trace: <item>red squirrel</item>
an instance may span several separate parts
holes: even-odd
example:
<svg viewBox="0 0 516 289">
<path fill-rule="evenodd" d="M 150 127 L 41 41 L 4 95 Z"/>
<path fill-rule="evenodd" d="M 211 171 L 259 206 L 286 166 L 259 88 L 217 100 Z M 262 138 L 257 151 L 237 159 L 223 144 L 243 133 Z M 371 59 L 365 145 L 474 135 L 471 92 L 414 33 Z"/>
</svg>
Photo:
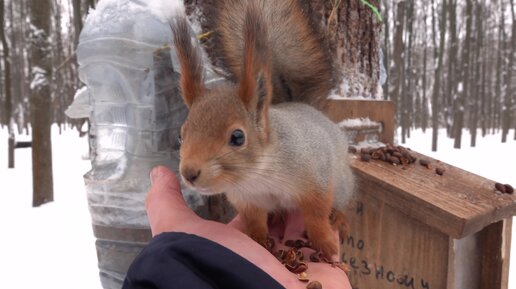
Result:
<svg viewBox="0 0 516 289">
<path fill-rule="evenodd" d="M 300 209 L 304 218 L 307 234 L 314 248 L 329 256 L 337 254 L 339 245 L 333 236 L 332 228 L 343 229 L 344 219 L 343 210 L 353 191 L 353 178 L 348 162 L 346 137 L 340 128 L 314 107 L 322 107 L 334 83 L 334 72 L 329 51 L 321 41 L 321 35 L 310 22 L 303 1 L 296 0 L 266 1 L 223 0 L 215 1 L 208 17 L 213 29 L 215 48 L 231 77 L 221 82 L 205 84 L 199 48 L 184 16 L 177 17 L 171 24 L 174 35 L 174 42 L 181 69 L 180 88 L 189 113 L 181 129 L 180 174 L 185 184 L 206 195 L 224 193 L 245 221 L 248 235 L 264 246 L 268 238 L 267 214 Z"/>
</svg>

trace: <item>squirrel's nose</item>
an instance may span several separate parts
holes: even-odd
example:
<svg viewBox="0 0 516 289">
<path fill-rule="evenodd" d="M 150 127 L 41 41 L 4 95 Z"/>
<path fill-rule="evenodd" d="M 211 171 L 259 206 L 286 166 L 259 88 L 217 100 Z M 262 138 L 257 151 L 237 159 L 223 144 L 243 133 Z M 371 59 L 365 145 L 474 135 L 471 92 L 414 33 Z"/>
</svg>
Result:
<svg viewBox="0 0 516 289">
<path fill-rule="evenodd" d="M 182 173 L 183 177 L 190 183 L 193 184 L 198 178 L 201 172 L 200 170 L 192 169 L 184 169 Z"/>
</svg>

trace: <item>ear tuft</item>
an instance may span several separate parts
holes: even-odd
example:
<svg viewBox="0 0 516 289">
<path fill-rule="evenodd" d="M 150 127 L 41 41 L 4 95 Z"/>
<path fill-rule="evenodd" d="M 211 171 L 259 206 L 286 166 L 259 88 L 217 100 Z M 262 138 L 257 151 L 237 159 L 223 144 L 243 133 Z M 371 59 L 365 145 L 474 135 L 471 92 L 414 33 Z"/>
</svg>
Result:
<svg viewBox="0 0 516 289">
<path fill-rule="evenodd" d="M 271 63 L 270 49 L 267 42 L 268 41 L 267 32 L 260 11 L 250 2 L 247 9 L 243 32 L 244 42 L 244 58 L 241 77 L 239 80 L 239 96 L 249 111 L 254 111 L 259 112 L 268 106 L 272 98 Z"/>
<path fill-rule="evenodd" d="M 181 90 L 185 104 L 189 107 L 194 103 L 197 98 L 202 96 L 204 92 L 204 85 L 202 61 L 199 45 L 192 45 L 193 38 L 195 39 L 187 19 L 183 16 L 178 16 L 170 24 L 172 29 L 175 49 L 179 60 L 181 71 L 181 75 L 180 82 Z"/>
</svg>

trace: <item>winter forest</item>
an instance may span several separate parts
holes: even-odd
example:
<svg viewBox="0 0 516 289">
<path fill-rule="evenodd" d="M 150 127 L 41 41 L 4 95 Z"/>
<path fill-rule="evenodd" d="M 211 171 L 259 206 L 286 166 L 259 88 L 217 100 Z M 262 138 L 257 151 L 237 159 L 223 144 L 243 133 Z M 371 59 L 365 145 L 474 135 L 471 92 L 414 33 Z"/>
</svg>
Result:
<svg viewBox="0 0 516 289">
<path fill-rule="evenodd" d="M 455 139 L 454 147 L 475 146 L 478 131 L 483 135 L 502 132 L 501 143 L 516 136 L 508 134 L 512 128 L 516 128 L 516 91 L 512 88 L 515 77 L 514 50 L 516 46 L 516 15 L 514 0 L 484 0 L 374 1 L 359 0 L 343 4 L 360 6 L 369 13 L 358 16 L 358 21 L 370 21 L 378 33 L 376 39 L 381 49 L 381 56 L 377 59 L 387 72 L 386 82 L 382 83 L 383 93 L 376 91 L 370 95 L 352 95 L 352 97 L 369 97 L 393 100 L 397 108 L 396 122 L 401 129 L 401 143 L 415 128 L 432 129 L 433 137 L 432 149 L 437 151 L 437 129 L 446 128 L 448 136 Z M 28 133 L 28 128 L 32 126 L 34 135 L 32 145 L 35 157 L 44 163 L 49 151 L 49 133 L 51 124 L 57 124 L 60 129 L 72 128 L 82 130 L 84 120 L 71 120 L 65 116 L 64 111 L 71 103 L 76 92 L 81 86 L 78 76 L 78 67 L 75 53 L 81 29 L 90 7 L 94 8 L 98 0 L 46 0 L 42 1 L 12 0 L 0 0 L 1 34 L 0 125 L 10 130 L 9 145 L 9 156 L 13 155 L 16 134 Z M 461 134 L 470 131 L 471 143 L 461 143 Z M 14 158 L 9 157 L 9 167 L 14 166 Z M 383 79 L 376 74 L 373 79 Z"/>
</svg>

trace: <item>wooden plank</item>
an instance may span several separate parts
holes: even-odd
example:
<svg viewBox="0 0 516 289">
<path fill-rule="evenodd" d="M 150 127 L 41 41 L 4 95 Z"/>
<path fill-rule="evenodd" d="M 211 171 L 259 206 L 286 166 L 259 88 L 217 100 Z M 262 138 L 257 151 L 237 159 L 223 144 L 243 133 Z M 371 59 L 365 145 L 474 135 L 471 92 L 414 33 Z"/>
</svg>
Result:
<svg viewBox="0 0 516 289">
<path fill-rule="evenodd" d="M 395 127 L 395 109 L 394 105 L 391 101 L 365 100 L 343 99 L 341 100 L 331 100 L 325 112 L 328 117 L 333 121 L 337 123 L 345 119 L 362 118 L 368 118 L 373 121 L 382 123 L 383 127 L 380 136 L 380 142 L 393 144 Z"/>
<path fill-rule="evenodd" d="M 507 289 L 508 285 L 508 274 L 510 245 L 512 221 L 512 217 L 511 219 L 503 220 L 488 226 L 481 231 L 480 235 L 482 256 L 480 262 L 481 266 L 480 279 L 480 289 Z"/>
<path fill-rule="evenodd" d="M 376 197 L 381 188 L 371 184 L 359 187 L 356 198 L 347 214 L 351 224 L 350 233 L 342 246 L 342 260 L 352 269 L 348 275 L 353 288 L 366 289 L 380 288 L 385 289 L 398 289 L 409 288 L 414 289 L 447 288 L 449 274 L 454 274 L 449 269 L 450 238 L 436 229 L 421 223 Z"/>
<path fill-rule="evenodd" d="M 406 167 L 396 166 L 379 161 L 362 162 L 357 154 L 352 157 L 352 167 L 356 176 L 358 187 L 373 185 L 378 198 L 397 209 L 421 222 L 439 230 L 444 233 L 454 238 L 459 239 L 479 231 L 490 224 L 512 216 L 516 214 L 516 195 L 496 193 L 494 186 L 495 182 L 414 152 L 415 157 L 427 159 L 431 162 L 432 170 L 415 163 Z M 444 168 L 445 172 L 443 176 L 436 175 L 434 167 Z"/>
</svg>

